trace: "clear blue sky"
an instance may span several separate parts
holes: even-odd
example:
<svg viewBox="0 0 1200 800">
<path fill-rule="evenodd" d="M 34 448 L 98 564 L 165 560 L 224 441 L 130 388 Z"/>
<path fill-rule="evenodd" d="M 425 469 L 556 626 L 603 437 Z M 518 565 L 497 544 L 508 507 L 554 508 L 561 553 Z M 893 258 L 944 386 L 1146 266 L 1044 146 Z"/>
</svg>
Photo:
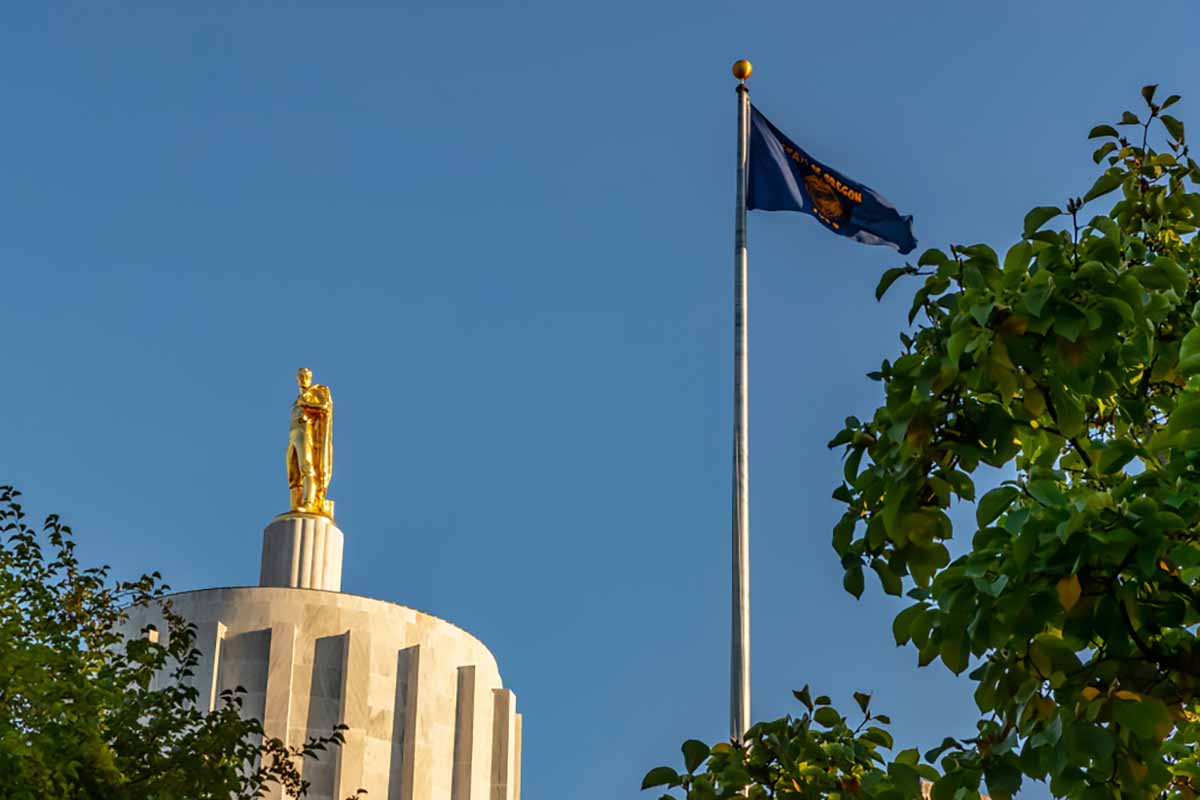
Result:
<svg viewBox="0 0 1200 800">
<path fill-rule="evenodd" d="M 0 482 L 18 483 L 35 513 L 61 512 L 79 531 L 86 560 L 110 562 L 120 577 L 158 569 L 176 589 L 256 583 L 261 529 L 288 502 L 281 463 L 295 369 L 304 364 L 333 389 L 337 411 L 334 497 L 346 539 L 345 589 L 426 610 L 462 625 L 491 646 L 525 716 L 524 797 L 633 798 L 646 768 L 676 760 L 683 738 L 723 739 L 727 730 L 732 188 L 735 121 L 734 58 L 753 59 L 752 99 L 794 141 L 914 214 L 921 247 L 979 241 L 1008 246 L 1027 208 L 1085 192 L 1094 177 L 1086 131 L 1136 105 L 1143 82 L 1186 95 L 1179 116 L 1200 121 L 1195 3 L 900 3 L 532 2 L 50 4 L 9 6 L 0 35 L 4 124 L 0 128 L 0 330 L 5 348 Z M 899 740 L 927 746 L 972 729 L 970 686 L 892 646 L 889 621 L 898 605 L 873 587 L 860 603 L 845 595 L 829 539 L 840 458 L 823 447 L 844 416 L 875 408 L 879 387 L 862 377 L 895 351 L 910 289 L 901 284 L 881 306 L 871 296 L 879 273 L 902 259 L 831 235 L 806 216 L 751 215 L 751 454 L 754 717 L 795 712 L 790 690 L 808 682 L 842 701 L 861 688 L 894 717 Z"/>
</svg>

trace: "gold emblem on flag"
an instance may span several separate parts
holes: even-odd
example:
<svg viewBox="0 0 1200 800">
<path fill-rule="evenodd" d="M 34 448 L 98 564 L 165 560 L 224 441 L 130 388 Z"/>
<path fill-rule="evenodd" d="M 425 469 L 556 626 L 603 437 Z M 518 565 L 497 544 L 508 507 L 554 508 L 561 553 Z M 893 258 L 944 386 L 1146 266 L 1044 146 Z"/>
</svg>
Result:
<svg viewBox="0 0 1200 800">
<path fill-rule="evenodd" d="M 804 177 L 804 184 L 813 203 L 814 209 L 819 216 L 832 220 L 841 220 L 845 214 L 845 210 L 835 189 L 831 186 L 818 175 L 810 174 Z"/>
</svg>

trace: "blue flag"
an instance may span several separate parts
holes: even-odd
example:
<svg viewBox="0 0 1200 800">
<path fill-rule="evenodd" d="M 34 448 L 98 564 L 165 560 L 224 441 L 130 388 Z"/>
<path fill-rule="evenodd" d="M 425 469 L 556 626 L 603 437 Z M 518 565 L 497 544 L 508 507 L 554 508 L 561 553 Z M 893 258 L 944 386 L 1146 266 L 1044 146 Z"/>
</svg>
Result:
<svg viewBox="0 0 1200 800">
<path fill-rule="evenodd" d="M 912 229 L 912 216 L 901 216 L 891 204 L 878 193 L 814 159 L 787 138 L 752 105 L 747 198 L 747 209 L 800 211 L 814 216 L 830 230 L 864 243 L 893 247 L 903 254 L 911 252 L 917 245 Z"/>
</svg>

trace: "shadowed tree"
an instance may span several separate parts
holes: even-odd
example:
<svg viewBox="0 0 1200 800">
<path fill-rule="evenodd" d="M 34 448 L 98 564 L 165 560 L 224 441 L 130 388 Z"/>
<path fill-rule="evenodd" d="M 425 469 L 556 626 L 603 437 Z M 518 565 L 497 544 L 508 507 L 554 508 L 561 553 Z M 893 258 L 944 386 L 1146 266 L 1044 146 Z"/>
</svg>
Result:
<svg viewBox="0 0 1200 800">
<path fill-rule="evenodd" d="M 295 748 L 264 735 L 260 720 L 242 718 L 240 692 L 223 692 L 219 707 L 211 712 L 198 707 L 198 692 L 188 680 L 199 659 L 193 626 L 171 611 L 166 587 L 157 573 L 129 582 L 111 582 L 107 567 L 83 568 L 77 559 L 72 531 L 55 514 L 47 518 L 40 534 L 28 525 L 17 490 L 0 486 L 0 787 L 8 800 L 80 799 L 95 800 L 224 800 L 262 797 L 272 785 L 280 785 L 290 796 L 303 796 L 307 787 L 298 770 L 302 761 L 342 742 L 340 729 Z M 117 630 L 129 604 L 156 603 L 163 607 L 168 629 L 160 642 L 155 634 L 127 641 Z"/>
</svg>

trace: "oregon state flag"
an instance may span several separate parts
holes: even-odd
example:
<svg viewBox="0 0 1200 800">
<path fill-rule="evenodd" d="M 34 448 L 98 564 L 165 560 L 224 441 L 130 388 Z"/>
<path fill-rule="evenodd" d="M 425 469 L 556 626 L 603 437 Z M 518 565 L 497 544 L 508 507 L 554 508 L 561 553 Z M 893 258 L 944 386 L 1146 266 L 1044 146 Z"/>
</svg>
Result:
<svg viewBox="0 0 1200 800">
<path fill-rule="evenodd" d="M 903 216 L 878 193 L 814 159 L 786 137 L 751 104 L 748 182 L 746 205 L 748 209 L 800 211 L 814 216 L 830 230 L 864 243 L 891 246 L 906 255 L 917 246 L 912 229 L 912 216 Z"/>
</svg>

